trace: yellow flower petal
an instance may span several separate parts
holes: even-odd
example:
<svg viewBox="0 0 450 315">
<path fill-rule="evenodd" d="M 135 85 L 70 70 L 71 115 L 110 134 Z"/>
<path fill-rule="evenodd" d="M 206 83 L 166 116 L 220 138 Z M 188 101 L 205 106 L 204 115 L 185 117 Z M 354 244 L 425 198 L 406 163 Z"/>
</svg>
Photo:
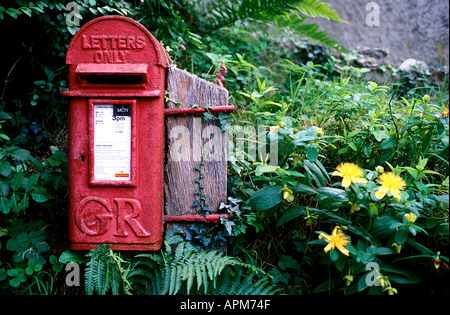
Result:
<svg viewBox="0 0 450 315">
<path fill-rule="evenodd" d="M 332 248 L 333 250 L 333 244 L 331 241 L 324 249 L 325 253 L 328 253 Z"/>
<path fill-rule="evenodd" d="M 325 238 L 325 239 L 328 243 L 324 249 L 325 253 L 327 253 L 332 249 L 336 248 L 340 251 L 345 255 L 348 256 L 349 252 L 345 247 L 349 242 L 348 236 L 343 233 L 338 233 L 339 226 L 336 226 L 333 231 L 331 235 L 327 235 L 324 233 L 320 233 L 319 238 L 320 239 Z"/>
<path fill-rule="evenodd" d="M 338 248 L 341 252 L 343 254 L 347 256 L 349 256 L 349 250 L 348 250 L 345 248 L 340 244 L 336 244 L 337 250 Z"/>
<path fill-rule="evenodd" d="M 343 163 L 339 165 L 338 165 L 336 169 L 337 170 L 332 173 L 332 176 L 336 176 L 343 177 L 342 186 L 344 187 L 348 187 L 353 183 L 367 183 L 367 180 L 362 177 L 363 175 L 363 171 L 358 165 L 351 163 Z"/>
<path fill-rule="evenodd" d="M 381 199 L 384 198 L 384 197 L 388 191 L 385 187 L 381 186 L 382 187 L 379 187 L 378 191 L 375 192 L 375 196 L 377 199 Z"/>
<path fill-rule="evenodd" d="M 389 173 L 384 173 L 379 176 L 380 178 L 379 182 L 383 185 L 378 188 L 378 190 L 375 194 L 375 197 L 379 199 L 383 198 L 387 192 L 391 193 L 393 197 L 400 201 L 401 197 L 400 190 L 404 190 L 406 188 L 406 184 L 404 180 L 398 175 L 391 172 L 387 172 Z"/>
<path fill-rule="evenodd" d="M 362 178 L 358 178 L 354 177 L 352 180 L 353 182 L 358 183 L 367 183 L 368 181 L 366 179 Z"/>
<path fill-rule="evenodd" d="M 348 176 L 344 176 L 342 182 L 342 186 L 344 187 L 348 187 L 350 186 L 352 181 L 350 177 Z"/>
<path fill-rule="evenodd" d="M 340 177 L 344 176 L 341 172 L 337 171 L 334 171 L 332 174 L 332 176 L 342 176 Z"/>
<path fill-rule="evenodd" d="M 391 188 L 390 193 L 391 191 L 392 196 L 398 200 L 396 201 L 400 201 L 401 198 L 401 194 L 399 190 L 394 188 Z"/>
</svg>

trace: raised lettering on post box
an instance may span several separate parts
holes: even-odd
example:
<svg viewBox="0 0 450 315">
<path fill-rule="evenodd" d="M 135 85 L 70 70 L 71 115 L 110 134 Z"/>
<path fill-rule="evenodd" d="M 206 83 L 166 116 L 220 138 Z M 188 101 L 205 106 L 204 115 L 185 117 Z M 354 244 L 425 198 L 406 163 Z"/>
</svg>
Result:
<svg viewBox="0 0 450 315">
<path fill-rule="evenodd" d="M 118 250 L 158 250 L 162 244 L 164 199 L 163 188 L 164 153 L 164 102 L 166 55 L 161 45 L 142 25 L 128 18 L 119 16 L 105 16 L 90 21 L 79 30 L 70 44 L 66 59 L 69 69 L 69 90 L 62 94 L 70 98 L 68 114 L 69 138 L 69 237 L 71 249 L 86 250 L 103 243 L 111 244 L 112 248 Z"/>
</svg>

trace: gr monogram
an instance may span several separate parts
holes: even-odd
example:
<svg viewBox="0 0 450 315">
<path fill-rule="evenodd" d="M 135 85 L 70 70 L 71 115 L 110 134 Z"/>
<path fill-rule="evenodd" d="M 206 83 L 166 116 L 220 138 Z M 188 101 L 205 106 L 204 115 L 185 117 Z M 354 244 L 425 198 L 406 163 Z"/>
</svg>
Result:
<svg viewBox="0 0 450 315">
<path fill-rule="evenodd" d="M 138 219 L 142 211 L 141 205 L 138 200 L 125 198 L 103 199 L 91 196 L 85 198 L 80 202 L 75 210 L 75 223 L 80 230 L 87 235 L 94 236 L 101 235 L 109 231 L 111 225 L 115 223 L 115 227 L 114 236 L 123 237 L 128 236 L 127 226 L 139 237 L 147 237 L 151 234 L 145 230 Z"/>
</svg>

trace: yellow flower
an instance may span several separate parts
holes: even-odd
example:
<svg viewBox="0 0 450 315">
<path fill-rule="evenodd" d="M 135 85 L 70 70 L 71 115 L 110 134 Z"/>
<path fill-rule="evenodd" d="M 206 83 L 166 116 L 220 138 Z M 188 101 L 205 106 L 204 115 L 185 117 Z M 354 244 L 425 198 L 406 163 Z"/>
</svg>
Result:
<svg viewBox="0 0 450 315">
<path fill-rule="evenodd" d="M 349 252 L 345 247 L 350 241 L 348 240 L 348 236 L 341 232 L 339 233 L 336 231 L 341 227 L 337 226 L 336 226 L 333 231 L 331 235 L 328 235 L 324 233 L 320 233 L 319 238 L 320 239 L 325 238 L 325 239 L 328 243 L 328 244 L 324 249 L 325 253 L 327 253 L 332 249 L 336 248 L 343 254 L 347 256 L 349 256 Z"/>
<path fill-rule="evenodd" d="M 367 183 L 366 179 L 362 178 L 363 174 L 363 170 L 357 165 L 352 163 L 343 163 L 337 166 L 337 170 L 332 173 L 332 176 L 338 176 L 343 177 L 342 184 L 343 187 L 348 187 L 353 183 Z"/>
<path fill-rule="evenodd" d="M 380 180 L 379 180 L 382 184 L 375 193 L 375 198 L 381 199 L 385 196 L 387 192 L 390 192 L 399 202 L 401 198 L 400 190 L 404 190 L 406 186 L 405 181 L 398 175 L 391 172 L 380 174 Z"/>
</svg>

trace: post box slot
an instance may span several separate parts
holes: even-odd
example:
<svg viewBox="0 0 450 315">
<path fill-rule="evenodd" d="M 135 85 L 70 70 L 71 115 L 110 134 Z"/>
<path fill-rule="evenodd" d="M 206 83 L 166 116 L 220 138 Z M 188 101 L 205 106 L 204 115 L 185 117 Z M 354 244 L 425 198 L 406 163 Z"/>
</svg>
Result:
<svg viewBox="0 0 450 315">
<path fill-rule="evenodd" d="M 93 74 L 81 76 L 82 80 L 87 83 L 90 84 L 113 85 L 135 85 L 144 83 L 144 77 L 141 75 L 123 75 L 119 74 L 109 75 L 100 75 Z"/>
<path fill-rule="evenodd" d="M 146 82 L 147 70 L 148 64 L 80 64 L 76 68 L 75 72 L 81 82 L 86 84 L 99 86 L 100 85 L 141 85 Z"/>
</svg>

